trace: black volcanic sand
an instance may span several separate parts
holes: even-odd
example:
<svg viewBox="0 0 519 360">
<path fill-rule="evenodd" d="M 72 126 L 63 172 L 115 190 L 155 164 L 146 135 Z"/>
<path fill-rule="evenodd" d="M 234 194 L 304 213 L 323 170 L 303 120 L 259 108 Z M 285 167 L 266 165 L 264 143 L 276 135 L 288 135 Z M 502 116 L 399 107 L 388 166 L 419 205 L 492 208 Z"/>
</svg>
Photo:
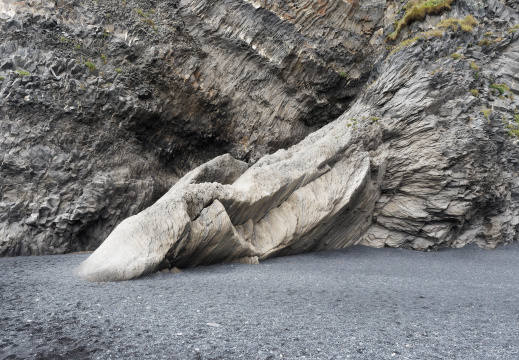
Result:
<svg viewBox="0 0 519 360">
<path fill-rule="evenodd" d="M 0 358 L 7 359 L 348 359 L 519 359 L 519 243 L 491 251 L 482 250 L 472 246 L 429 253 L 395 249 L 377 249 L 361 247 L 266 260 L 259 265 L 228 264 L 190 269 L 178 274 L 159 274 L 132 281 L 113 283 L 89 283 L 75 277 L 71 270 L 89 255 L 85 254 L 0 259 Z"/>
</svg>

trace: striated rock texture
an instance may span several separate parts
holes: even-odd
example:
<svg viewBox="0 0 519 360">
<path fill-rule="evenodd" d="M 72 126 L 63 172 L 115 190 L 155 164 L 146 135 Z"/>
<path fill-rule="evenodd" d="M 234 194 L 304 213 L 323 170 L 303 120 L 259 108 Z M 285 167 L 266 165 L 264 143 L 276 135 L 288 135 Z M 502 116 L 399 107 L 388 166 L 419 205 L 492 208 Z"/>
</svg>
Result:
<svg viewBox="0 0 519 360">
<path fill-rule="evenodd" d="M 519 98 L 519 30 L 519 16 L 514 9 L 500 2 L 489 1 L 485 8 L 478 2 L 459 2 L 448 12 L 414 24 L 406 30 L 412 41 L 400 43 L 374 71 L 373 80 L 348 110 L 336 120 L 308 136 L 298 144 L 262 158 L 250 167 L 228 155 L 220 156 L 190 172 L 153 206 L 121 223 L 101 246 L 78 268 L 78 274 L 89 280 L 121 280 L 133 278 L 166 267 L 187 267 L 257 257 L 261 260 L 268 257 L 339 248 L 358 243 L 380 247 L 385 246 L 432 250 L 447 246 L 457 247 L 474 242 L 485 249 L 509 243 L 517 238 L 519 219 L 519 147 Z M 471 14 L 480 22 L 469 32 L 455 26 L 443 27 L 446 19 L 464 19 Z"/>
<path fill-rule="evenodd" d="M 50 254 L 95 249 L 122 220 L 141 211 L 158 199 L 186 172 L 218 155 L 226 153 L 252 164 L 263 155 L 294 144 L 319 127 L 333 120 L 344 112 L 366 82 L 380 53 L 385 2 L 380 0 L 344 2 L 340 0 L 322 2 L 304 1 L 289 2 L 232 0 L 228 1 L 104 0 L 31 0 L 25 1 L 1 0 L 0 9 L 0 255 Z"/>
<path fill-rule="evenodd" d="M 0 255 L 55 253 L 93 249 L 106 240 L 77 272 L 90 280 L 126 280 L 164 268 L 193 266 L 225 261 L 253 262 L 269 257 L 361 244 L 432 250 L 474 242 L 488 249 L 517 239 L 519 182 L 517 176 L 519 121 L 519 10 L 515 1 L 457 0 L 444 12 L 405 25 L 395 42 L 384 40 L 409 8 L 405 3 L 380 1 L 199 1 L 3 1 L 0 40 L 0 139 Z"/>
</svg>

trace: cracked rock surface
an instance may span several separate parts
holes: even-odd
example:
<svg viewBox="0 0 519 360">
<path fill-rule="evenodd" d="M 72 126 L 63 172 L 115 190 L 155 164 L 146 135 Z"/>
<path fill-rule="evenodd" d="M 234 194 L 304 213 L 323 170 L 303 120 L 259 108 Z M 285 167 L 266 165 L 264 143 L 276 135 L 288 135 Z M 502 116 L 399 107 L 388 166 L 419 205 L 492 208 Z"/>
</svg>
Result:
<svg viewBox="0 0 519 360">
<path fill-rule="evenodd" d="M 515 241 L 518 223 L 517 138 L 514 132 L 519 122 L 514 94 L 518 94 L 519 32 L 510 32 L 503 26 L 501 39 L 490 46 L 476 44 L 479 35 L 488 32 L 481 23 L 471 34 L 447 29 L 441 36 L 425 37 L 390 54 L 378 67 L 373 81 L 346 113 L 290 148 L 265 156 L 249 168 L 227 155 L 216 158 L 189 173 L 155 204 L 139 214 L 125 220 L 78 270 L 79 275 L 92 280 L 122 280 L 140 276 L 164 267 L 187 267 L 256 256 L 261 260 L 269 257 L 345 247 L 357 243 L 379 247 L 385 246 L 432 250 L 447 246 L 458 247 L 475 242 L 481 247 L 490 248 Z M 476 10 L 470 2 L 461 4 L 442 17 L 463 18 Z M 495 2 L 494 14 L 505 19 L 519 19 L 513 9 Z M 503 93 L 496 89 L 496 84 L 509 84 Z M 471 89 L 479 89 L 479 96 L 473 96 Z"/>
<path fill-rule="evenodd" d="M 337 0 L 319 4 L 306 0 L 279 7 L 278 1 L 256 2 L 243 1 L 61 0 L 34 0 L 24 1 L 2 0 L 0 8 L 0 255 L 51 254 L 95 249 L 122 220 L 146 208 L 161 196 L 187 172 L 216 156 L 227 153 L 252 164 L 263 155 L 292 145 L 345 111 L 367 80 L 379 50 L 376 45 L 383 40 L 379 29 L 383 26 L 384 2 L 379 0 L 347 3 Z"/>
<path fill-rule="evenodd" d="M 253 262 L 270 257 L 346 247 L 355 244 L 431 250 L 474 243 L 488 249 L 517 240 L 518 217 L 519 53 L 519 16 L 516 2 L 459 0 L 442 13 L 430 15 L 405 27 L 395 42 L 383 42 L 405 11 L 404 4 L 381 1 L 349 2 L 207 1 L 106 1 L 97 3 L 79 0 L 50 2 L 2 2 L 0 83 L 1 177 L 0 253 L 4 255 L 55 253 L 99 248 L 77 271 L 85 278 L 98 281 L 130 279 L 163 269 L 235 261 Z M 470 29 L 444 25 L 465 19 L 473 15 L 476 24 Z"/>
</svg>

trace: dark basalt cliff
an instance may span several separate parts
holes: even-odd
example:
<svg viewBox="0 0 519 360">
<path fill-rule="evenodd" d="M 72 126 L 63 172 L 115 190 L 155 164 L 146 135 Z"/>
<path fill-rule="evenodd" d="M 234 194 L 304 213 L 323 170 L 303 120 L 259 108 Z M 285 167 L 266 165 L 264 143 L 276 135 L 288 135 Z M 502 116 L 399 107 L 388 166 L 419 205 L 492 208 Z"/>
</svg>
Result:
<svg viewBox="0 0 519 360">
<path fill-rule="evenodd" d="M 275 2 L 264 4 L 242 1 L 209 2 L 205 1 L 34 1 L 3 1 L 0 40 L 0 125 L 2 136 L 0 143 L 0 255 L 57 253 L 95 249 L 121 220 L 137 213 L 152 203 L 187 171 L 217 155 L 229 152 L 236 157 L 253 163 L 262 155 L 298 142 L 308 134 L 341 114 L 366 82 L 376 57 L 376 49 L 369 41 L 382 42 L 381 34 L 373 35 L 383 19 L 384 2 L 375 1 L 358 4 L 339 1 L 315 4 L 309 1 L 280 6 Z"/>
<path fill-rule="evenodd" d="M 76 1 L 2 2 L 0 61 L 0 175 L 0 255 L 59 253 L 95 249 L 121 221 L 150 206 L 174 184 L 168 196 L 176 208 L 148 208 L 154 219 L 142 218 L 131 226 L 150 227 L 151 241 L 162 249 L 120 278 L 130 278 L 156 269 L 160 261 L 185 266 L 256 256 L 263 257 L 347 246 L 359 242 L 374 246 L 409 247 L 422 250 L 475 243 L 490 248 L 513 241 L 517 238 L 519 182 L 517 178 L 519 110 L 519 40 L 517 2 L 459 0 L 440 12 L 406 25 L 394 42 L 383 42 L 407 10 L 399 3 L 380 1 L 133 1 Z M 180 241 L 164 246 L 160 236 L 151 232 L 169 221 L 184 225 L 167 235 Z M 227 255 L 210 255 L 199 243 L 219 240 Z M 227 159 L 209 162 L 178 183 L 186 172 L 225 152 L 245 163 Z M 134 241 L 115 232 L 111 241 L 117 247 Z M 469 14 L 475 21 L 467 30 L 460 27 Z M 187 214 L 168 213 L 174 209 L 187 209 Z M 296 209 L 301 202 L 311 205 L 307 210 Z M 267 234 L 286 234 L 284 238 L 263 237 Z M 211 225 L 214 218 L 223 219 L 219 227 Z M 276 217 L 286 220 L 287 224 L 272 223 Z"/>
</svg>

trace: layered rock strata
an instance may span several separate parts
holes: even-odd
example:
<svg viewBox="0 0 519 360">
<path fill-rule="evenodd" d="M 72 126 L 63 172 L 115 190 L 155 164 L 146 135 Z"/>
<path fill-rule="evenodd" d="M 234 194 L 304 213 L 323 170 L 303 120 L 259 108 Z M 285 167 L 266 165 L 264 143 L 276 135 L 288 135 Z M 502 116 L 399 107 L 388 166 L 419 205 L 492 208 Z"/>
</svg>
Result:
<svg viewBox="0 0 519 360">
<path fill-rule="evenodd" d="M 0 4 L 0 246 L 0 255 L 50 254 L 95 249 L 122 220 L 141 211 L 158 199 L 186 172 L 216 156 L 229 152 L 238 158 L 253 164 L 263 155 L 294 144 L 319 127 L 335 119 L 345 110 L 367 80 L 382 41 L 384 1 L 353 2 L 331 1 L 316 4 L 309 1 L 290 2 L 210 1 L 92 0 L 24 1 L 2 0 Z"/>
<path fill-rule="evenodd" d="M 123 280 L 164 268 L 194 266 L 234 260 L 251 263 L 268 257 L 342 247 L 357 243 L 428 250 L 474 242 L 488 249 L 517 239 L 517 170 L 519 123 L 519 74 L 519 16 L 516 2 L 457 0 L 449 10 L 408 24 L 393 42 L 384 39 L 410 8 L 405 3 L 373 1 L 164 1 L 17 1 L 5 0 L 0 3 L 0 195 L 0 255 L 59 253 L 95 249 L 108 238 L 80 269 L 80 275 L 93 280 Z"/>
<path fill-rule="evenodd" d="M 450 27 L 432 35 L 424 33 L 395 49 L 377 69 L 374 79 L 348 111 L 337 119 L 290 148 L 265 156 L 251 167 L 227 155 L 216 158 L 189 173 L 155 204 L 136 216 L 126 219 L 78 270 L 78 274 L 89 280 L 123 280 L 143 275 L 164 267 L 188 267 L 257 256 L 261 260 L 269 257 L 344 247 L 354 244 L 413 248 L 419 250 L 432 250 L 447 246 L 457 247 L 474 242 L 487 249 L 516 240 L 519 221 L 519 183 L 517 179 L 519 147 L 519 102 L 515 97 L 519 92 L 519 31 L 513 31 L 519 20 L 513 9 L 498 2 L 492 2 L 492 8 L 485 13 L 495 19 L 491 29 L 483 20 L 470 32 Z M 471 2 L 459 4 L 448 13 L 430 19 L 420 25 L 430 32 L 442 20 L 463 18 L 482 10 Z"/>
</svg>

